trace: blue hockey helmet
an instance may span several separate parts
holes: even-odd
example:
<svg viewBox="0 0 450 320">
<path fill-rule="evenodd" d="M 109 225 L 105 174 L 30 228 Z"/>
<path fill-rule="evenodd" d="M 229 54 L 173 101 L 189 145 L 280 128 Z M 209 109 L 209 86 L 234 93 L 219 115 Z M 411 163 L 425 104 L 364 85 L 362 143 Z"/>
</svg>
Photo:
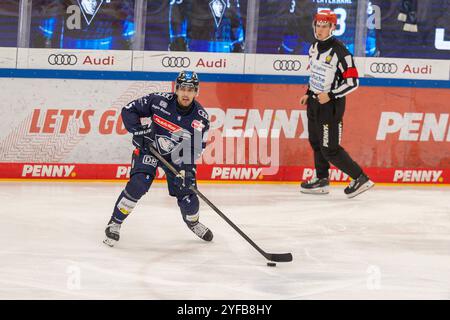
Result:
<svg viewBox="0 0 450 320">
<path fill-rule="evenodd" d="M 181 71 L 176 79 L 176 89 L 183 86 L 187 87 L 191 87 L 195 89 L 195 91 L 198 91 L 199 85 L 199 81 L 198 77 L 196 73 L 192 71 Z"/>
</svg>

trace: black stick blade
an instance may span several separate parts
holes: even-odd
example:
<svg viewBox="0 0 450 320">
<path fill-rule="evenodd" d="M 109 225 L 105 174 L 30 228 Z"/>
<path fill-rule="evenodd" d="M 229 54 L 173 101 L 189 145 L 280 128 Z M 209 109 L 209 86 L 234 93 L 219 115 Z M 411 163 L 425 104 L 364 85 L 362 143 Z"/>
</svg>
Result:
<svg viewBox="0 0 450 320">
<path fill-rule="evenodd" d="M 265 255 L 266 259 L 267 259 L 274 262 L 291 262 L 293 259 L 293 257 L 291 253 L 284 253 L 280 254 L 274 253 L 269 253 Z"/>
</svg>

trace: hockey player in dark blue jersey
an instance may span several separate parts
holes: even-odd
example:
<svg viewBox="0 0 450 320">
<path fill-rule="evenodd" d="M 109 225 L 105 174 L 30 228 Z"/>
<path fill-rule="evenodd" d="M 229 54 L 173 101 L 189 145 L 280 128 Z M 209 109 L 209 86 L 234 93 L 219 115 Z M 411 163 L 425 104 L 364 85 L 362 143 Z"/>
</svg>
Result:
<svg viewBox="0 0 450 320">
<path fill-rule="evenodd" d="M 178 0 L 176 1 L 170 1 L 169 14 L 169 28 L 170 38 L 169 51 L 175 51 L 216 52 L 244 52 L 244 25 L 241 14 L 241 4 L 242 0 Z M 244 1 L 244 8 L 246 8 L 246 1 Z"/>
<path fill-rule="evenodd" d="M 184 221 L 190 230 L 205 241 L 212 241 L 213 233 L 199 221 L 199 201 L 197 195 L 188 188 L 196 185 L 196 167 L 195 162 L 200 156 L 205 146 L 209 127 L 209 117 L 205 110 L 195 98 L 198 94 L 199 82 L 196 72 L 182 71 L 176 79 L 176 89 L 174 93 L 152 93 L 131 102 L 123 108 L 121 114 L 125 127 L 133 136 L 132 142 L 136 148 L 132 155 L 132 166 L 129 181 L 117 200 L 110 220 L 105 231 L 106 235 L 105 244 L 113 246 L 119 239 L 121 225 L 133 210 L 139 200 L 149 189 L 155 176 L 157 168 L 160 167 L 166 172 L 169 194 L 176 198 Z M 180 172 L 182 176 L 176 176 L 154 157 L 148 148 L 149 144 L 155 149 Z M 151 118 L 151 125 L 141 125 L 141 118 Z"/>
<path fill-rule="evenodd" d="M 87 49 L 120 50 L 130 49 L 134 34 L 134 0 L 109 1 L 89 0 L 34 0 L 32 4 L 31 43 L 31 47 Z M 74 7 L 79 7 L 76 11 Z"/>
</svg>

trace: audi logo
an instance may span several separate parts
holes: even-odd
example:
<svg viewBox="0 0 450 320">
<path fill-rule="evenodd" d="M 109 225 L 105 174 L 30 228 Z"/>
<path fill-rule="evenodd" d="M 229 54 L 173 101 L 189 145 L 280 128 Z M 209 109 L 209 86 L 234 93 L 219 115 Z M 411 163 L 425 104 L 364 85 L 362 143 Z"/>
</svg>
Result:
<svg viewBox="0 0 450 320">
<path fill-rule="evenodd" d="M 273 68 L 278 71 L 297 71 L 301 69 L 301 62 L 298 60 L 275 60 L 273 63 Z"/>
<path fill-rule="evenodd" d="M 187 57 L 164 57 L 162 60 L 162 65 L 167 68 L 173 68 L 180 67 L 185 68 L 190 66 L 191 62 L 189 58 Z"/>
<path fill-rule="evenodd" d="M 71 54 L 51 54 L 48 58 L 48 63 L 51 65 L 70 65 L 72 66 L 76 64 L 78 60 L 76 56 Z"/>
<path fill-rule="evenodd" d="M 397 72 L 398 68 L 397 64 L 393 63 L 372 63 L 370 67 L 370 71 L 374 73 L 388 73 L 393 74 Z"/>
</svg>

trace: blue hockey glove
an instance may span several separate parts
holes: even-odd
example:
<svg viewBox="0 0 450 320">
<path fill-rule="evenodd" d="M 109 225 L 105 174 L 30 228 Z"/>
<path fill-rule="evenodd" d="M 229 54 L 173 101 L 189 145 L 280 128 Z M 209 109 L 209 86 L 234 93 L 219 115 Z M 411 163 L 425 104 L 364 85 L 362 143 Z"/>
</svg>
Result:
<svg viewBox="0 0 450 320">
<path fill-rule="evenodd" d="M 133 145 L 142 151 L 146 153 L 149 151 L 148 145 L 152 145 L 154 142 L 154 133 L 151 127 L 151 126 L 146 125 L 144 126 L 140 126 L 134 129 L 132 133 L 133 135 L 132 141 Z"/>
</svg>

